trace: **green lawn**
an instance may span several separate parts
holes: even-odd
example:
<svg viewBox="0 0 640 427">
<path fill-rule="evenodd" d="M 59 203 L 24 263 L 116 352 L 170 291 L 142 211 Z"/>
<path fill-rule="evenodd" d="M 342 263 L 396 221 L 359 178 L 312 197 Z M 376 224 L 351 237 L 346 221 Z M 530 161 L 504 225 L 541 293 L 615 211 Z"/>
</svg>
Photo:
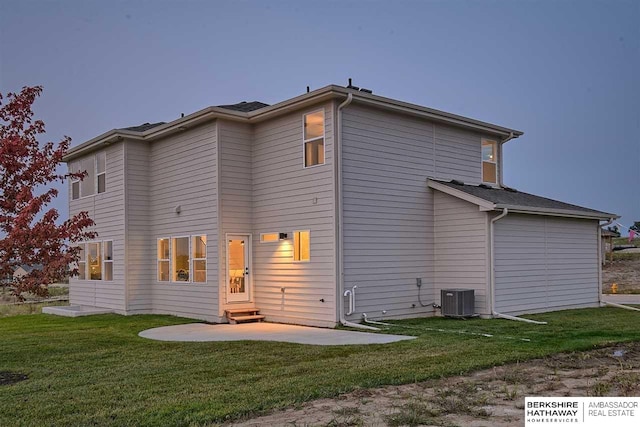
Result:
<svg viewBox="0 0 640 427">
<path fill-rule="evenodd" d="M 137 337 L 137 333 L 151 327 L 192 322 L 188 320 L 167 316 L 130 316 L 105 315 L 80 318 L 65 318 L 46 315 L 25 315 L 0 318 L 0 371 L 29 375 L 28 379 L 11 385 L 0 385 L 0 425 L 177 425 L 207 425 L 294 404 L 316 398 L 332 396 L 358 388 L 405 383 L 461 373 L 493 365 L 533 358 L 564 351 L 584 350 L 616 342 L 640 340 L 639 313 L 614 308 L 562 311 L 529 317 L 548 321 L 550 325 L 542 326 L 504 320 L 479 320 L 423 319 L 399 322 L 390 332 L 418 335 L 419 339 L 384 345 L 323 347 L 269 342 L 179 343 L 156 342 Z M 436 331 L 432 329 L 461 330 L 495 335 L 490 337 Z"/>
</svg>

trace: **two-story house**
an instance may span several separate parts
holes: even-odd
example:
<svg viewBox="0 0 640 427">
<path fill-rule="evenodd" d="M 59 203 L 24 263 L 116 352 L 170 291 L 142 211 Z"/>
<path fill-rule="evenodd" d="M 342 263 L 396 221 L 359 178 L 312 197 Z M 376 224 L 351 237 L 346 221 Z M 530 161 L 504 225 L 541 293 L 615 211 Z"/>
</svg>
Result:
<svg viewBox="0 0 640 427">
<path fill-rule="evenodd" d="M 105 308 L 122 314 L 163 313 L 224 323 L 226 310 L 257 309 L 270 321 L 325 326 L 360 320 L 363 313 L 373 319 L 425 316 L 433 314 L 443 288 L 474 289 L 476 314 L 489 317 L 597 305 L 600 297 L 599 222 L 617 216 L 508 189 L 502 182 L 502 145 L 523 132 L 379 96 L 356 88 L 331 85 L 270 106 L 256 101 L 210 107 L 172 121 L 112 130 L 71 149 L 65 159 L 72 171 L 87 170 L 87 178 L 69 183 L 71 213 L 87 210 L 96 223 L 97 240 L 81 244 L 80 274 L 69 283 L 71 304 Z"/>
</svg>

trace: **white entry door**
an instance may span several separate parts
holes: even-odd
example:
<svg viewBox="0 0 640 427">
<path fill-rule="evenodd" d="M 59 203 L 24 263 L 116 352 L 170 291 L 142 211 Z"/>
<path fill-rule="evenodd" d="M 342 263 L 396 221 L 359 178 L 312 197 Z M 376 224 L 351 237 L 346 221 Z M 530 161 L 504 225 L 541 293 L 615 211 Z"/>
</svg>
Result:
<svg viewBox="0 0 640 427">
<path fill-rule="evenodd" d="M 250 264 L 251 242 L 250 235 L 227 235 L 227 302 L 236 302 L 249 301 L 250 275 Z"/>
</svg>

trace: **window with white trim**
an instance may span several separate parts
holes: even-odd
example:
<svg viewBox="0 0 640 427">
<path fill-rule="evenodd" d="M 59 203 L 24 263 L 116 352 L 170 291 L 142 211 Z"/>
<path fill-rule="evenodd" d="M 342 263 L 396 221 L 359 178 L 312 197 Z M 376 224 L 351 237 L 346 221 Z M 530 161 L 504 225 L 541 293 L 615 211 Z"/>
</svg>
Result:
<svg viewBox="0 0 640 427">
<path fill-rule="evenodd" d="M 113 281 L 113 241 L 95 241 L 93 242 L 87 242 L 79 244 L 79 258 L 77 264 L 78 271 L 77 280 L 83 280 L 106 281 Z"/>
<path fill-rule="evenodd" d="M 102 260 L 100 247 L 100 243 L 88 243 L 86 253 L 87 251 L 87 264 L 88 268 L 89 280 L 102 280 Z"/>
<path fill-rule="evenodd" d="M 262 243 L 266 243 L 277 242 L 280 240 L 279 237 L 279 233 L 261 233 L 260 236 L 260 242 Z"/>
<path fill-rule="evenodd" d="M 207 279 L 207 240 L 206 235 L 193 235 L 191 236 L 185 236 L 165 237 L 157 239 L 157 282 L 173 282 L 206 283 Z"/>
<path fill-rule="evenodd" d="M 78 269 L 78 279 L 81 280 L 86 280 L 86 263 L 85 246 L 86 245 L 82 244 L 78 246 L 80 247 L 79 254 L 79 258 L 77 263 Z"/>
<path fill-rule="evenodd" d="M 106 153 L 103 151 L 96 154 L 96 175 L 97 193 L 104 193 L 106 188 Z"/>
<path fill-rule="evenodd" d="M 157 240 L 157 280 L 160 282 L 167 282 L 171 279 L 169 277 L 170 267 L 170 253 L 169 238 L 161 238 Z"/>
<path fill-rule="evenodd" d="M 498 164 L 497 144 L 495 141 L 482 139 L 482 182 L 486 183 L 497 184 L 497 162 Z"/>
<path fill-rule="evenodd" d="M 86 176 L 82 178 L 71 178 L 71 198 L 73 200 L 97 194 L 106 192 L 106 154 L 103 150 L 94 155 L 91 155 L 79 160 L 70 163 L 69 168 L 70 172 L 75 173 L 79 173 L 86 172 Z"/>
<path fill-rule="evenodd" d="M 197 283 L 204 283 L 207 281 L 206 256 L 206 236 L 202 235 L 192 236 L 192 252 L 193 274 L 193 281 Z"/>
<path fill-rule="evenodd" d="M 302 231 L 293 231 L 293 247 L 294 245 L 293 257 L 294 261 L 310 261 L 310 231 L 306 230 Z"/>
<path fill-rule="evenodd" d="M 189 237 L 175 237 L 171 239 L 171 245 L 172 277 L 172 281 L 177 282 L 190 282 L 189 253 Z"/>
<path fill-rule="evenodd" d="M 103 280 L 108 281 L 113 281 L 113 241 L 103 241 L 103 252 L 104 256 L 103 263 L 103 270 L 104 274 L 103 276 Z"/>
<path fill-rule="evenodd" d="M 324 133 L 324 111 L 321 110 L 303 115 L 304 129 L 303 134 L 304 156 L 304 168 L 324 164 L 325 160 Z"/>
<path fill-rule="evenodd" d="M 72 200 L 77 200 L 80 196 L 80 178 L 75 177 L 71 179 L 72 193 Z M 70 171 L 74 173 L 79 172 L 79 164 L 77 163 L 72 163 L 70 166 Z"/>
</svg>

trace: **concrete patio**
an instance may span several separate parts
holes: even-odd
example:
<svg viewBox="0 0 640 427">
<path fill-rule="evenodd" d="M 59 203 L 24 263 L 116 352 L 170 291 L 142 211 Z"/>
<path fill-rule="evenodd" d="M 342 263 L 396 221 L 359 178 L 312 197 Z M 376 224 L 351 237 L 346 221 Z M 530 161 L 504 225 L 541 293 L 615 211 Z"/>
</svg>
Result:
<svg viewBox="0 0 640 427">
<path fill-rule="evenodd" d="M 139 337 L 162 341 L 204 342 L 209 341 L 242 341 L 246 340 L 283 342 L 316 345 L 349 345 L 372 344 L 383 344 L 417 338 L 412 336 L 394 335 L 310 327 L 262 322 L 231 325 L 227 324 L 216 324 L 216 325 L 197 323 L 162 327 L 146 330 L 139 333 Z"/>
</svg>

